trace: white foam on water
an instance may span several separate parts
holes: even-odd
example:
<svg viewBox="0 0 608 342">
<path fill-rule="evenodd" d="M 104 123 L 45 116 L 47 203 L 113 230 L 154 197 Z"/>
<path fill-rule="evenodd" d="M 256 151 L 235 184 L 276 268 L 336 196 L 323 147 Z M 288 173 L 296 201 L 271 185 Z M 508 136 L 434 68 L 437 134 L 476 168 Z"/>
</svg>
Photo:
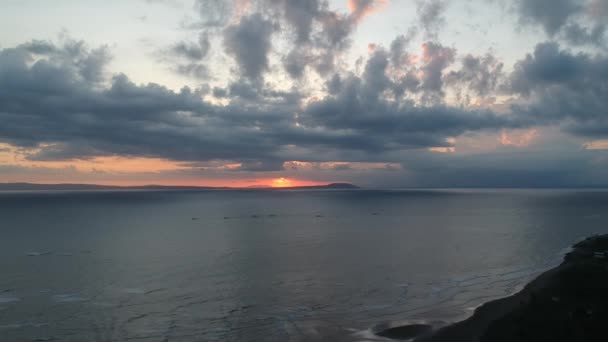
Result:
<svg viewBox="0 0 608 342">
<path fill-rule="evenodd" d="M 25 326 L 21 323 L 12 323 L 14 324 L 10 324 L 0 325 L 0 330 L 6 330 L 19 329 L 24 327 Z"/>
<path fill-rule="evenodd" d="M 372 330 L 373 329 L 366 329 L 364 330 L 359 330 L 352 334 L 351 336 L 355 338 L 357 342 L 378 341 L 390 341 L 390 339 L 384 338 L 375 334 Z"/>
<path fill-rule="evenodd" d="M 10 324 L 0 325 L 0 330 L 11 330 L 27 328 L 38 328 L 42 327 L 47 326 L 50 324 L 48 323 L 42 323 L 30 322 L 27 321 L 23 322 L 18 322 Z"/>
<path fill-rule="evenodd" d="M 128 288 L 124 290 L 124 291 L 129 294 L 145 294 L 146 292 L 146 290 L 139 288 Z"/>
<path fill-rule="evenodd" d="M 92 305 L 100 307 L 108 308 L 117 306 L 116 304 L 105 302 L 93 302 Z"/>
<path fill-rule="evenodd" d="M 5 304 L 12 303 L 20 301 L 20 298 L 14 296 L 0 295 L 0 304 Z"/>
<path fill-rule="evenodd" d="M 39 256 L 49 255 L 52 253 L 50 252 L 40 252 L 33 251 L 29 252 L 24 253 L 28 256 L 36 257 Z"/>
<path fill-rule="evenodd" d="M 54 301 L 58 303 L 68 303 L 85 301 L 86 299 L 77 295 L 78 294 L 61 294 L 59 295 L 53 295 L 52 297 L 53 301 Z"/>
</svg>

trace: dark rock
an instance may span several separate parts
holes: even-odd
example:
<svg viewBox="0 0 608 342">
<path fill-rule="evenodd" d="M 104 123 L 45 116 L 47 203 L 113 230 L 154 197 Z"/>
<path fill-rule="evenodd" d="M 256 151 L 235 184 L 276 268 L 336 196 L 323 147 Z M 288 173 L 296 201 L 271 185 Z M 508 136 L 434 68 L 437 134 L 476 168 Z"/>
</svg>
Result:
<svg viewBox="0 0 608 342">
<path fill-rule="evenodd" d="M 376 333 L 376 335 L 387 338 L 398 340 L 407 340 L 426 334 L 430 333 L 432 330 L 432 326 L 424 324 L 413 324 L 409 325 L 401 326 L 386 329 Z"/>
</svg>

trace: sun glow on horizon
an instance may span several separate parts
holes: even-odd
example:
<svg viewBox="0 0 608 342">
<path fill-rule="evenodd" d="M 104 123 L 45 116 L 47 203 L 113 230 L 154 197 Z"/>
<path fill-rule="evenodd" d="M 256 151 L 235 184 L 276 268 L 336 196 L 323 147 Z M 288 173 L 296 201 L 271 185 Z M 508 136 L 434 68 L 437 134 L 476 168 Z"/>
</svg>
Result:
<svg viewBox="0 0 608 342">
<path fill-rule="evenodd" d="M 289 187 L 294 186 L 292 181 L 289 179 L 281 177 L 282 178 L 273 179 L 271 186 L 274 187 Z"/>
</svg>

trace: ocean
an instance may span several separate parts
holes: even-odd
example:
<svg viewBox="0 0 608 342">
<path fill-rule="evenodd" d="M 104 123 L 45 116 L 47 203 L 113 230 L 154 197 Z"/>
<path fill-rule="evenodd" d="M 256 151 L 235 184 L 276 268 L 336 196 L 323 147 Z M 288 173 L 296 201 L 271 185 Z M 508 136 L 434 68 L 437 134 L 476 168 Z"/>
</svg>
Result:
<svg viewBox="0 0 608 342">
<path fill-rule="evenodd" d="M 478 304 L 514 293 L 540 272 L 558 264 L 568 247 L 585 236 L 608 232 L 608 191 L 571 189 L 488 189 L 478 190 L 456 189 L 367 189 L 363 190 L 285 190 L 0 192 L 0 341 L 367 341 L 378 339 L 373 332 L 384 327 L 412 322 L 441 324 L 466 318 Z"/>
</svg>

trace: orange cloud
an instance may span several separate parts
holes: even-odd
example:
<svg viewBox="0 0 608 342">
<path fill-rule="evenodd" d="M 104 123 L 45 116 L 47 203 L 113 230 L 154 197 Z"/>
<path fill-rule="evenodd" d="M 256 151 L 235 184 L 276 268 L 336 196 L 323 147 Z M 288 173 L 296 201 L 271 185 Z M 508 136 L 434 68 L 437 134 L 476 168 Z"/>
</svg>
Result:
<svg viewBox="0 0 608 342">
<path fill-rule="evenodd" d="M 596 141 L 591 141 L 584 144 L 583 147 L 587 150 L 608 150 L 608 140 L 594 140 Z"/>
<path fill-rule="evenodd" d="M 456 151 L 455 147 L 433 147 L 429 148 L 429 151 L 437 153 L 452 153 L 456 152 Z"/>
<path fill-rule="evenodd" d="M 370 15 L 382 9 L 388 5 L 389 0 L 348 0 L 348 6 L 349 10 L 356 21 L 360 21 L 365 17 Z"/>
<path fill-rule="evenodd" d="M 428 148 L 429 151 L 437 153 L 455 153 L 456 151 L 456 147 L 454 146 L 448 146 L 446 147 L 432 147 Z M 452 137 L 446 138 L 446 142 L 452 145 L 456 144 L 456 139 Z"/>
<path fill-rule="evenodd" d="M 503 130 L 499 139 L 500 143 L 505 146 L 525 147 L 530 145 L 538 136 L 538 132 L 537 129 L 530 129 L 528 130 L 507 132 L 507 130 Z"/>
</svg>

